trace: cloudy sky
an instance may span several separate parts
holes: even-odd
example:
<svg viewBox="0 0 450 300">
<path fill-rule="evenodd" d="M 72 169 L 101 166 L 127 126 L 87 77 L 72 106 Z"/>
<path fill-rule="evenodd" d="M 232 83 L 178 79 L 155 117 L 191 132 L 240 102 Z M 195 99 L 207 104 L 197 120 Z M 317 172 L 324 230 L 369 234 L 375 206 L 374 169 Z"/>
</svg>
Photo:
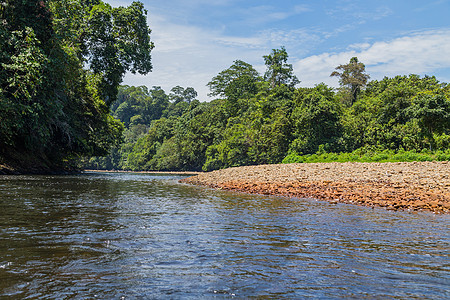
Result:
<svg viewBox="0 0 450 300">
<path fill-rule="evenodd" d="M 372 79 L 381 79 L 385 76 L 416 74 L 423 75 L 434 75 L 441 81 L 450 83 L 450 0 L 296 0 L 278 0 L 274 1 L 256 0 L 142 0 L 148 12 L 148 23 L 152 31 L 151 38 L 156 46 L 152 53 L 153 71 L 145 76 L 127 74 L 123 84 L 133 85 L 160 86 L 168 93 L 173 86 L 193 87 L 199 94 L 199 101 L 209 101 L 206 84 L 221 71 L 227 68 L 237 59 L 250 63 L 262 74 L 265 70 L 263 55 L 269 54 L 271 50 L 285 46 L 301 86 L 311 87 L 318 83 L 323 82 L 331 86 L 338 86 L 337 79 L 328 77 L 337 65 L 346 63 L 355 55 L 364 63 Z M 132 1 L 126 0 L 104 0 L 114 6 L 129 5 Z"/>
</svg>

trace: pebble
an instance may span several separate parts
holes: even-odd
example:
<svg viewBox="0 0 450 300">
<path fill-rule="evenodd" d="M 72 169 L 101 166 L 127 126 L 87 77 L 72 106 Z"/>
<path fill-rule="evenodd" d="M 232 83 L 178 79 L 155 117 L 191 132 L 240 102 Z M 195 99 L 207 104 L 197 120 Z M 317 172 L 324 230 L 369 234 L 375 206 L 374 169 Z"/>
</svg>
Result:
<svg viewBox="0 0 450 300">
<path fill-rule="evenodd" d="M 329 201 L 333 203 L 339 202 L 350 203 L 368 206 L 377 206 L 397 210 L 425 210 L 437 213 L 450 213 L 450 166 L 448 162 L 402 162 L 400 163 L 323 163 L 301 164 L 281 164 L 237 167 L 199 174 L 182 180 L 183 182 L 242 192 L 270 195 L 278 195 L 301 198 L 315 198 Z"/>
</svg>

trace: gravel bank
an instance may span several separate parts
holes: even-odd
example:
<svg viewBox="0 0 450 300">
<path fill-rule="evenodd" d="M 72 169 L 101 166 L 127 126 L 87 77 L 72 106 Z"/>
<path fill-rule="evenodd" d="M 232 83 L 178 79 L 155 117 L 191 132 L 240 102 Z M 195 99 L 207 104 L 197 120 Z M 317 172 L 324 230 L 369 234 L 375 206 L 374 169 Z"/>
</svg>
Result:
<svg viewBox="0 0 450 300">
<path fill-rule="evenodd" d="M 377 206 L 395 210 L 426 210 L 438 213 L 450 213 L 450 162 L 410 162 L 388 163 L 324 163 L 302 164 L 282 164 L 239 167 L 203 173 L 181 180 L 182 182 L 229 190 L 251 193 L 303 198 L 312 198 L 336 202 L 342 202 L 370 206 Z"/>
</svg>

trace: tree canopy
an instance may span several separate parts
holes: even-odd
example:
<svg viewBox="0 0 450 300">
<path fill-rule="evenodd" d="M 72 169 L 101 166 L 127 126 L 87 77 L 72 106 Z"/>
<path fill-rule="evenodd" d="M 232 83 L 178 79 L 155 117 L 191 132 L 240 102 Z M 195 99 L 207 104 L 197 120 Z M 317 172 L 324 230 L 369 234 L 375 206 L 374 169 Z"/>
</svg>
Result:
<svg viewBox="0 0 450 300">
<path fill-rule="evenodd" d="M 100 0 L 89 1 L 75 0 L 29 0 L 25 1 L 1 0 L 0 5 L 0 65 L 0 156 L 3 161 L 16 162 L 25 168 L 27 163 L 49 169 L 66 166 L 69 159 L 84 155 L 105 155 L 111 146 L 120 142 L 123 128 L 123 124 L 109 115 L 109 105 L 116 99 L 118 87 L 126 71 L 145 74 L 152 69 L 150 53 L 153 47 L 149 36 L 150 30 L 146 24 L 146 13 L 141 2 L 134 2 L 128 7 L 113 8 Z"/>
<path fill-rule="evenodd" d="M 267 69 L 264 77 L 267 82 L 269 82 L 271 87 L 273 88 L 282 84 L 292 87 L 301 82 L 298 79 L 294 74 L 292 65 L 287 63 L 288 55 L 286 48 L 282 47 L 279 49 L 273 49 L 269 55 L 263 56 Z"/>
<path fill-rule="evenodd" d="M 270 86 L 270 77 L 261 78 L 251 65 L 242 61 L 235 61 L 231 66 L 214 77 L 208 85 L 218 98 L 210 102 L 184 101 L 184 92 L 190 89 L 179 86 L 172 88 L 160 118 L 138 124 L 130 122 L 125 130 L 126 141 L 108 157 L 94 158 L 88 162 L 87 167 L 133 170 L 200 170 L 209 171 L 221 168 L 248 165 L 289 162 L 316 161 L 322 156 L 328 160 L 338 159 L 384 160 L 389 155 L 402 159 L 450 159 L 450 129 L 449 119 L 450 103 L 450 85 L 439 82 L 435 77 L 400 76 L 367 82 L 365 89 L 360 89 L 358 96 L 352 106 L 345 105 L 347 95 L 322 83 L 310 88 L 301 87 L 295 88 L 284 83 Z M 147 90 L 142 87 L 121 87 L 118 95 L 133 107 L 136 89 Z M 154 97 L 164 98 L 164 90 L 153 88 L 153 93 L 148 92 L 148 103 L 154 103 Z M 155 108 L 151 111 L 161 111 Z"/>
<path fill-rule="evenodd" d="M 370 77 L 369 75 L 365 73 L 365 65 L 359 61 L 357 57 L 352 57 L 349 63 L 344 65 L 340 65 L 335 69 L 341 71 L 333 71 L 330 76 L 335 76 L 339 77 L 339 82 L 343 87 L 347 87 L 350 93 L 351 99 L 351 105 L 356 101 L 357 97 L 361 90 L 367 83 L 367 82 Z"/>
<path fill-rule="evenodd" d="M 262 76 L 248 63 L 237 59 L 229 68 L 220 72 L 207 84 L 216 100 L 200 102 L 193 87 L 174 86 L 167 94 L 160 86 L 148 87 L 119 86 L 126 72 L 146 74 L 152 70 L 151 53 L 154 46 L 149 37 L 150 31 L 146 23 L 146 12 L 141 2 L 133 2 L 130 6 L 114 8 L 100 0 L 0 0 L 0 164 L 15 162 L 17 166 L 31 165 L 46 169 L 57 169 L 81 161 L 84 167 L 100 169 L 147 170 L 210 170 L 235 166 L 300 161 L 307 157 L 341 153 L 369 153 L 390 151 L 408 154 L 434 150 L 438 159 L 450 158 L 450 86 L 430 76 L 409 75 L 370 81 L 364 65 L 354 56 L 348 64 L 338 66 L 331 76 L 338 76 L 342 89 L 336 90 L 322 83 L 312 87 L 295 87 L 300 82 L 295 75 L 285 48 L 275 49 L 263 57 L 267 72 Z M 344 105 L 349 98 L 352 105 Z"/>
<path fill-rule="evenodd" d="M 262 80 L 261 79 L 257 71 L 249 64 L 240 60 L 236 60 L 228 69 L 222 71 L 207 84 L 211 91 L 210 96 L 219 96 L 229 98 L 249 97 L 257 93 L 256 83 Z"/>
</svg>

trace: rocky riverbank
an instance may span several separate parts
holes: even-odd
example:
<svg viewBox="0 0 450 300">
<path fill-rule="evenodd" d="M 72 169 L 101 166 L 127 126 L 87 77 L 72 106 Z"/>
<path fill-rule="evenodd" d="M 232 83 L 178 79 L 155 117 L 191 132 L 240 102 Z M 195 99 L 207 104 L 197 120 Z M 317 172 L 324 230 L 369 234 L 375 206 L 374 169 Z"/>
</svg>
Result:
<svg viewBox="0 0 450 300">
<path fill-rule="evenodd" d="M 376 206 L 394 210 L 425 210 L 437 213 L 450 213 L 450 162 L 409 162 L 387 163 L 328 163 L 267 165 L 238 167 L 204 173 L 181 180 L 182 182 L 241 192 L 302 198 L 312 198 L 336 202 L 340 202 L 371 206 Z"/>
</svg>

